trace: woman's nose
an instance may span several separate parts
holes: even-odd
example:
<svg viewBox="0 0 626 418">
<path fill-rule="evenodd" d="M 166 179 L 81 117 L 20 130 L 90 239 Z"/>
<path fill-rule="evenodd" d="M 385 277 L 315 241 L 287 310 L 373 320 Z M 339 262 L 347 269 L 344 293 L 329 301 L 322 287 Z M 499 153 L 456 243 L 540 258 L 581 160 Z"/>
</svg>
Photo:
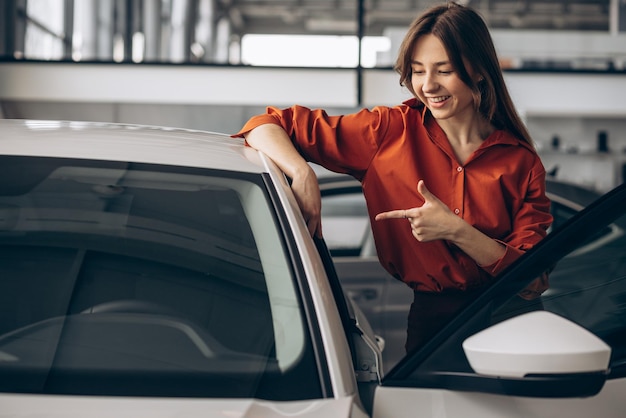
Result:
<svg viewBox="0 0 626 418">
<path fill-rule="evenodd" d="M 425 74 L 423 81 L 422 90 L 425 92 L 432 92 L 437 90 L 438 86 L 438 85 L 435 78 L 431 75 L 427 74 L 426 76 Z"/>
</svg>

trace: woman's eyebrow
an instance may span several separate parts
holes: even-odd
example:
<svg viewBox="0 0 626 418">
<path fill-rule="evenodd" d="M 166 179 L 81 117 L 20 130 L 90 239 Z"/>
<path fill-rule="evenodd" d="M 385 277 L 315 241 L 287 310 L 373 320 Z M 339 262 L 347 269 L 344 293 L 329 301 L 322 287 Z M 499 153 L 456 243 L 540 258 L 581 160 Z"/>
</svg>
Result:
<svg viewBox="0 0 626 418">
<path fill-rule="evenodd" d="M 450 65 L 450 61 L 448 59 L 447 61 L 443 61 L 435 62 L 434 65 L 437 66 Z M 421 62 L 416 60 L 412 60 L 411 63 L 411 64 L 418 65 L 425 65 Z"/>
</svg>

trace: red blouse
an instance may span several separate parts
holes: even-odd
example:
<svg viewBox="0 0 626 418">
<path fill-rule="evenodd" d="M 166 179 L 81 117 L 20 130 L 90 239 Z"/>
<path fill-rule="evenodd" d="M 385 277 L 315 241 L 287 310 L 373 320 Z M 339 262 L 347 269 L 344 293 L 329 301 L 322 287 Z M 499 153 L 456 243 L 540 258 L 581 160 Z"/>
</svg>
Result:
<svg viewBox="0 0 626 418">
<path fill-rule="evenodd" d="M 421 103 L 412 99 L 399 106 L 368 109 L 350 115 L 328 116 L 325 111 L 296 106 L 286 109 L 268 108 L 267 113 L 252 117 L 236 136 L 242 136 L 260 124 L 273 123 L 283 126 L 304 158 L 336 172 L 347 173 L 361 181 L 380 261 L 390 273 L 416 290 L 431 292 L 471 289 L 485 284 L 544 237 L 552 219 L 549 210 L 550 203 L 545 194 L 545 170 L 538 155 L 532 146 L 501 130 L 490 135 L 463 165 L 458 162 L 444 132 Z M 446 241 L 419 242 L 413 236 L 405 219 L 374 221 L 375 214 L 386 211 L 421 206 L 423 201 L 416 189 L 419 179 L 424 179 L 426 187 L 459 216 L 485 234 L 503 243 L 507 247 L 504 256 L 492 265 L 481 266 L 454 245 Z"/>
</svg>

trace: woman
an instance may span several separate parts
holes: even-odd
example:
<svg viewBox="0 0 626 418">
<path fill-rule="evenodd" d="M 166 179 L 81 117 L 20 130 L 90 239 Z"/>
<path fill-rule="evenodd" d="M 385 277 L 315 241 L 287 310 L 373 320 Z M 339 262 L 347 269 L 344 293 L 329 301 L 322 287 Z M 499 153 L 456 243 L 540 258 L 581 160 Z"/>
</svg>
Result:
<svg viewBox="0 0 626 418">
<path fill-rule="evenodd" d="M 489 32 L 481 17 L 469 8 L 450 3 L 429 9 L 412 23 L 402 44 L 396 66 L 402 83 L 415 97 L 399 106 L 364 109 L 356 114 L 329 116 L 323 111 L 296 106 L 286 109 L 268 108 L 267 113 L 251 118 L 237 135 L 245 137 L 248 144 L 266 153 L 292 180 L 292 187 L 311 234 L 322 235 L 320 216 L 321 200 L 317 178 L 306 161 L 315 162 L 333 171 L 350 174 L 362 182 L 380 262 L 389 272 L 412 288 L 415 296 L 408 319 L 406 351 L 420 346 L 462 306 L 473 299 L 500 272 L 544 237 L 552 219 L 545 191 L 545 171 L 528 133 L 516 112 L 506 88 Z"/>
</svg>

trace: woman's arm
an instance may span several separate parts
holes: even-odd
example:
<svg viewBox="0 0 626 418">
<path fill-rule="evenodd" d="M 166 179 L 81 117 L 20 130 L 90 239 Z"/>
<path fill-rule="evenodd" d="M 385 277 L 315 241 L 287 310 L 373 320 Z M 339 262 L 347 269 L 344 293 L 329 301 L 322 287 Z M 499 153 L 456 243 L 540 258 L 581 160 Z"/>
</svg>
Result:
<svg viewBox="0 0 626 418">
<path fill-rule="evenodd" d="M 311 235 L 322 236 L 321 221 L 321 196 L 317 178 L 312 168 L 298 152 L 286 132 L 281 126 L 269 123 L 261 125 L 244 134 L 247 143 L 252 147 L 262 152 L 275 162 L 278 166 L 292 181 L 291 186 Z"/>
</svg>

